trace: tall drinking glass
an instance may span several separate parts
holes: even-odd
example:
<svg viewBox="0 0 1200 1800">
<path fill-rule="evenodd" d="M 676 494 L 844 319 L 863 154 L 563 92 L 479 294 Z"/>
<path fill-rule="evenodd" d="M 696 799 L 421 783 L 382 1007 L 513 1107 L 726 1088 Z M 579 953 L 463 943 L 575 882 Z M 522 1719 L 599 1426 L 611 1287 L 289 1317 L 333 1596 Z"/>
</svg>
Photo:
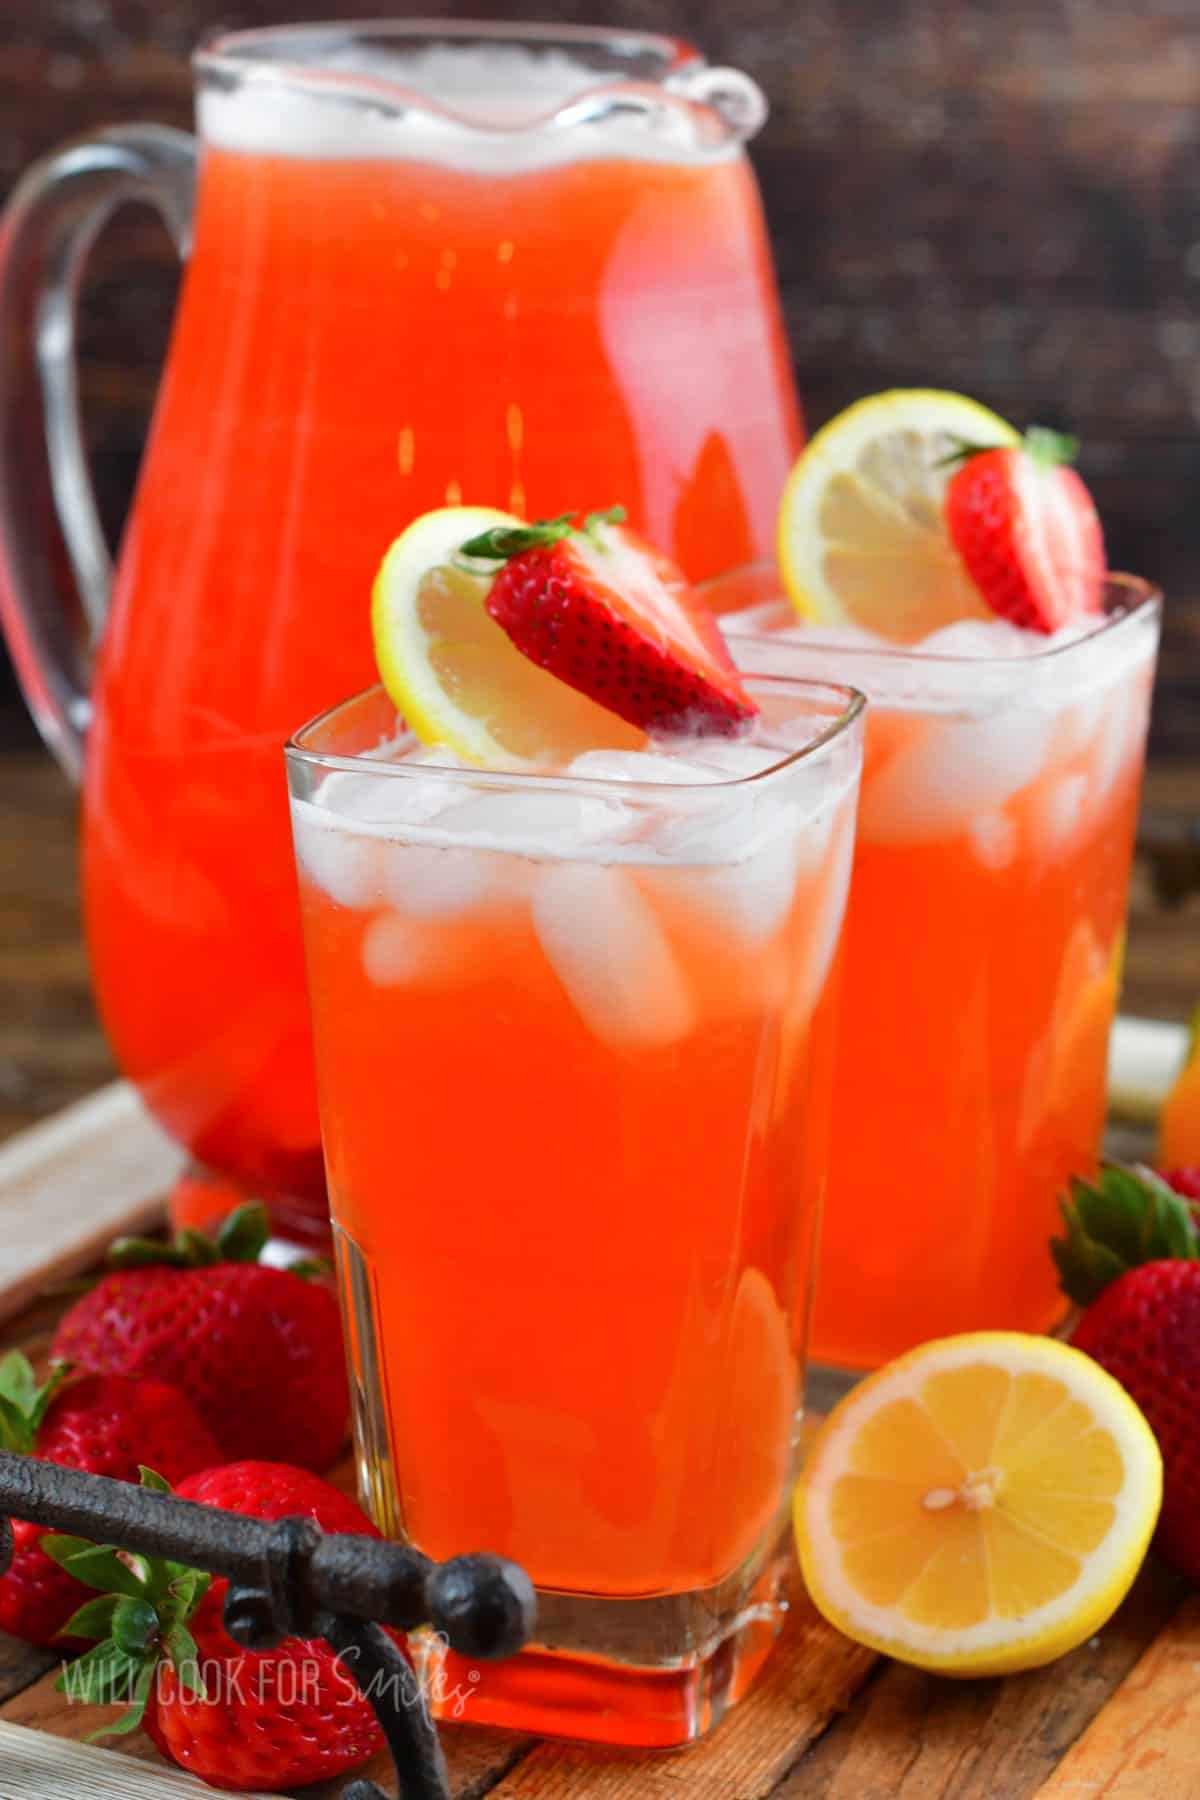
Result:
<svg viewBox="0 0 1200 1800">
<path fill-rule="evenodd" d="M 695 1738 L 744 1690 L 778 1632 L 783 1539 L 805 1353 L 813 1239 L 825 1166 L 840 930 L 851 860 L 861 746 L 860 699 L 850 689 L 765 678 L 747 682 L 764 710 L 755 744 L 693 739 L 680 755 L 590 753 L 560 777 L 445 768 L 398 735 L 395 711 L 377 688 L 301 730 L 287 752 L 324 1139 L 352 1373 L 361 1490 L 381 1527 L 437 1557 L 484 1546 L 520 1560 L 540 1591 L 540 1644 L 509 1665 L 479 1671 L 471 1718 L 584 1739 L 667 1746 Z M 425 1653 L 460 1692 L 467 1675 L 433 1644 Z"/>
<path fill-rule="evenodd" d="M 821 641 L 820 629 L 800 624 L 765 566 L 716 581 L 728 642 L 744 666 L 820 678 L 835 670 L 870 696 L 856 860 L 846 927 L 845 1021 L 838 1052 L 827 1222 L 822 1242 L 812 1348 L 823 1364 L 870 1367 L 927 1338 L 985 1326 L 1045 1331 L 1064 1309 L 1046 1242 L 1058 1227 L 1057 1200 L 1071 1175 L 1095 1168 L 1105 1115 L 1107 1043 L 1119 987 L 1129 877 L 1160 620 L 1160 595 L 1133 577 L 1108 579 L 1104 615 L 1085 636 L 997 657 L 991 625 L 958 625 L 961 655 Z"/>
</svg>

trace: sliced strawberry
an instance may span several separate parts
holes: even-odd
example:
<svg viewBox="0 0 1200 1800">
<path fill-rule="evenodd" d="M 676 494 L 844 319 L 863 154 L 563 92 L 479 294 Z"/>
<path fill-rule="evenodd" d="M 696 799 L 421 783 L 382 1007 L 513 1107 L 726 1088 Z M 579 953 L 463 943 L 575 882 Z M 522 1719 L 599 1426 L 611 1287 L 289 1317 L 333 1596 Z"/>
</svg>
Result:
<svg viewBox="0 0 1200 1800">
<path fill-rule="evenodd" d="M 519 530 L 498 528 L 464 544 L 464 555 L 500 563 L 486 600 L 487 610 L 525 656 L 591 699 L 643 730 L 692 729 L 733 734 L 759 710 L 744 690 L 713 616 L 690 594 L 685 576 L 677 565 L 620 522 L 621 508 L 589 516 L 582 528 L 574 527 L 571 514 Z"/>
<path fill-rule="evenodd" d="M 962 465 L 951 479 L 945 492 L 944 515 L 949 534 L 971 577 L 994 613 L 1020 626 L 1050 634 L 1070 622 L 1101 612 L 1105 561 L 1102 527 L 1090 493 L 1077 473 L 1067 465 L 1077 449 L 1074 440 L 1040 427 L 1030 428 L 1020 446 L 978 449 L 964 444 Z"/>
</svg>

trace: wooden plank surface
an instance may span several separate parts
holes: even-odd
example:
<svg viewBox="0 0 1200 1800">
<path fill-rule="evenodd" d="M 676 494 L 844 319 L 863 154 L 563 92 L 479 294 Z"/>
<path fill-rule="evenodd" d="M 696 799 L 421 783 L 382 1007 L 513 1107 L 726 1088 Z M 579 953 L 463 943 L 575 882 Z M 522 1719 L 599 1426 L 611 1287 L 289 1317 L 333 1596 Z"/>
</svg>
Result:
<svg viewBox="0 0 1200 1800">
<path fill-rule="evenodd" d="M 1029 1800 L 1092 1719 L 1103 1709 L 1160 1630 L 1168 1626 L 1181 1601 L 1182 1581 L 1151 1561 L 1116 1616 L 1095 1639 L 1048 1668 L 1005 1680 L 947 1681 L 897 1664 L 885 1665 L 813 1751 L 778 1788 L 774 1800 L 999 1800 Z"/>
<path fill-rule="evenodd" d="M 1200 1793 L 1200 1598 L 1191 1598 L 1177 1613 L 1047 1781 L 1037 1791 L 1036 1800 L 1170 1800 L 1190 1800 Z"/>
<path fill-rule="evenodd" d="M 126 1756 L 44 1735 L 0 1718 L 0 1800 L 196 1800 L 211 1799 L 213 1790 L 188 1774 L 168 1768 L 160 1760 L 152 1767 L 139 1764 Z M 249 1800 L 235 1795 L 232 1800 Z"/>
</svg>

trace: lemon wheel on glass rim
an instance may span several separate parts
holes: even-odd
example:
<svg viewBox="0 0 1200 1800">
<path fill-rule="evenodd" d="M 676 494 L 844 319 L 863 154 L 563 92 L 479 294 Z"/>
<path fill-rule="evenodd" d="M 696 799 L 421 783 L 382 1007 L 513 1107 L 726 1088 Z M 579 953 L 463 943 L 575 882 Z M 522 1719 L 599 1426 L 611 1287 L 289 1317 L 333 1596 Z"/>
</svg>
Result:
<svg viewBox="0 0 1200 1800">
<path fill-rule="evenodd" d="M 963 444 L 1003 446 L 1019 443 L 1019 433 L 990 410 L 965 397 L 945 391 L 912 389 L 877 394 L 852 405 L 819 430 L 802 452 L 785 485 L 778 518 L 778 559 L 785 587 L 800 616 L 826 627 L 855 626 L 899 643 L 915 642 L 957 619 L 993 616 L 947 536 L 942 517 L 943 497 L 953 470 L 949 460 Z"/>
</svg>

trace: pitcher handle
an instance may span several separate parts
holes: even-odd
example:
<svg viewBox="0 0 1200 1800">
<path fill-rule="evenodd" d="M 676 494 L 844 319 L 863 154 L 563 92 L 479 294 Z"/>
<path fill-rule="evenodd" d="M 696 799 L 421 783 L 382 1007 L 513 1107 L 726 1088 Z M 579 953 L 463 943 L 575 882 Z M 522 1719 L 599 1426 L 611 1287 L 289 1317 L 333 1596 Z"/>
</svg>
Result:
<svg viewBox="0 0 1200 1800">
<path fill-rule="evenodd" d="M 29 169 L 15 189 L 0 224 L 0 617 L 25 697 L 44 739 L 71 776 L 79 779 L 90 709 L 91 660 L 107 614 L 112 581 L 111 559 L 99 518 L 80 423 L 75 345 L 77 297 L 85 262 L 96 236 L 117 207 L 130 201 L 151 203 L 160 214 L 183 258 L 189 251 L 194 200 L 196 145 L 187 133 L 150 124 L 111 128 L 67 145 Z"/>
</svg>

